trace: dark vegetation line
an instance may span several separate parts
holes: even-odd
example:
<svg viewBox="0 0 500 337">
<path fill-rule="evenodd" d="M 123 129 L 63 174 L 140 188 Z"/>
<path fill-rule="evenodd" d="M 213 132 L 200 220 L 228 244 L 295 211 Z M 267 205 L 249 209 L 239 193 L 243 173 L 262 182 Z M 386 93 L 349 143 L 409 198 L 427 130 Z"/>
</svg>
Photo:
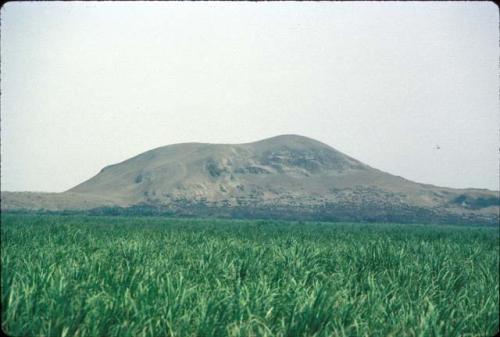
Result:
<svg viewBox="0 0 500 337">
<path fill-rule="evenodd" d="M 175 205 L 171 208 L 163 206 L 144 204 L 135 205 L 128 207 L 102 207 L 85 210 L 61 210 L 57 211 L 40 209 L 39 210 L 15 209 L 3 210 L 2 212 L 8 214 L 35 214 L 109 216 L 159 216 L 171 218 L 190 218 L 233 219 L 274 220 L 299 221 L 346 222 L 375 223 L 375 222 L 417 224 L 417 223 L 459 225 L 499 226 L 499 217 L 486 217 L 482 218 L 477 216 L 470 218 L 455 214 L 439 212 L 435 212 L 426 208 L 413 208 L 389 210 L 368 206 L 362 209 L 347 208 L 342 206 L 329 205 L 312 208 L 290 207 L 266 207 L 210 206 L 204 203 L 193 202 L 188 204 Z"/>
</svg>

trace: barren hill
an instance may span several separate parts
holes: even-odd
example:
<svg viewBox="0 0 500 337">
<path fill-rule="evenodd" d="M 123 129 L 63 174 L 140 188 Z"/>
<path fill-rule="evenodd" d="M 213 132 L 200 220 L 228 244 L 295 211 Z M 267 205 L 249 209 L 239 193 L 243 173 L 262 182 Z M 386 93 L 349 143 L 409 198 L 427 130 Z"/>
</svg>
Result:
<svg viewBox="0 0 500 337">
<path fill-rule="evenodd" d="M 105 206 L 116 206 L 127 207 L 137 205 L 158 207 L 178 214 L 301 219 L 420 222 L 498 223 L 499 197 L 498 192 L 475 189 L 454 189 L 416 183 L 372 168 L 316 140 L 296 135 L 284 135 L 246 144 L 213 144 L 191 143 L 170 145 L 148 151 L 118 164 L 107 166 L 92 178 L 63 193 L 48 194 L 17 192 L 2 192 L 2 209 L 26 208 L 31 209 L 42 208 L 51 210 L 72 209 L 87 209 Z"/>
</svg>

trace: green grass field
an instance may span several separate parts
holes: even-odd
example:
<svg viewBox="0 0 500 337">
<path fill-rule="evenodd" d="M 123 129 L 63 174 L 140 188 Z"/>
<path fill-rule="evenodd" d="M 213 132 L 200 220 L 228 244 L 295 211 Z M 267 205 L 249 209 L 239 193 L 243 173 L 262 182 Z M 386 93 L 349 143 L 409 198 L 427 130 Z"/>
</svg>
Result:
<svg viewBox="0 0 500 337">
<path fill-rule="evenodd" d="M 12 336 L 376 336 L 491 336 L 499 330 L 499 228 L 384 224 L 298 223 L 275 221 L 257 221 L 174 219 L 139 217 L 50 216 L 1 214 L 2 330 Z"/>
</svg>

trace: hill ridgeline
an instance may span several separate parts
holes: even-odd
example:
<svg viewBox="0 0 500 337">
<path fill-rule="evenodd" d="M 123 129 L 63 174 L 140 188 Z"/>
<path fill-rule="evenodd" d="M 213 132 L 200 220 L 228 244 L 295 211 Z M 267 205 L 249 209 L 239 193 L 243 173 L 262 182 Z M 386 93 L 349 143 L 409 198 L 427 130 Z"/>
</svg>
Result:
<svg viewBox="0 0 500 337">
<path fill-rule="evenodd" d="M 177 215 L 233 217 L 240 218 L 270 218 L 304 220 L 372 221 L 447 223 L 497 224 L 499 215 L 499 192 L 479 189 L 455 189 L 416 183 L 378 170 L 344 154 L 325 144 L 306 137 L 294 135 L 283 135 L 251 143 L 241 144 L 215 144 L 189 143 L 169 145 L 148 151 L 117 164 L 105 167 L 94 177 L 62 193 L 2 192 L 2 210 L 24 209 L 67 210 L 86 210 L 105 207 L 152 207 Z"/>
</svg>

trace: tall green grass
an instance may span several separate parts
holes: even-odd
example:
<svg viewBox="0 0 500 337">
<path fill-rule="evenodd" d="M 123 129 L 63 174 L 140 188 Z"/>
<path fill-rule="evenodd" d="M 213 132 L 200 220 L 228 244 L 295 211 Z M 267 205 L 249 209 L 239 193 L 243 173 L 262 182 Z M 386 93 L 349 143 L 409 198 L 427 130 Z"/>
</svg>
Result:
<svg viewBox="0 0 500 337">
<path fill-rule="evenodd" d="M 380 224 L 291 223 L 287 222 L 67 216 L 38 216 L 1 214 L 2 330 L 13 336 L 492 336 L 499 328 L 499 228 Z"/>
</svg>

